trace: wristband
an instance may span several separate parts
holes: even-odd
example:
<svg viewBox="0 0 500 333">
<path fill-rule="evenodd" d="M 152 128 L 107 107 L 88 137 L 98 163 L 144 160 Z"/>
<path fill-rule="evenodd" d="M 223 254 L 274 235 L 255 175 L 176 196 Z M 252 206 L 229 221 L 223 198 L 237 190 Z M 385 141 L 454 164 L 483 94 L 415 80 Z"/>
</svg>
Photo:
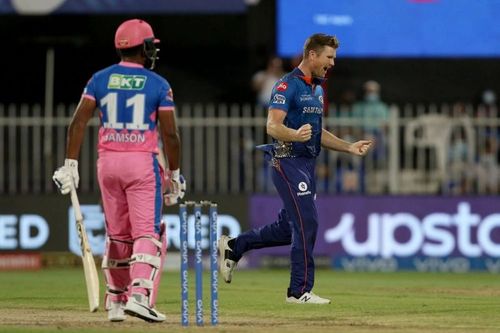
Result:
<svg viewBox="0 0 500 333">
<path fill-rule="evenodd" d="M 170 170 L 172 179 L 177 180 L 181 179 L 180 178 L 180 170 L 179 168 L 175 170 Z"/>
<path fill-rule="evenodd" d="M 77 160 L 66 158 L 64 164 L 64 166 L 72 168 L 78 168 L 78 160 Z"/>
</svg>

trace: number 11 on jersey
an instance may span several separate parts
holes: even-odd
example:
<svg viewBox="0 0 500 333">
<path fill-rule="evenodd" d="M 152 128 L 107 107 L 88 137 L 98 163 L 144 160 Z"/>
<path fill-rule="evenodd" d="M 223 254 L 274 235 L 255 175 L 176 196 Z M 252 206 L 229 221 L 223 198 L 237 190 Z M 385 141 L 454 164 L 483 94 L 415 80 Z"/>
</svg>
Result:
<svg viewBox="0 0 500 333">
<path fill-rule="evenodd" d="M 132 130 L 147 130 L 150 125 L 144 122 L 145 106 L 145 94 L 136 94 L 132 97 L 126 100 L 126 107 L 132 107 L 132 122 L 124 123 L 122 122 L 118 122 L 118 107 L 117 109 L 118 101 L 118 94 L 114 92 L 108 94 L 100 100 L 101 106 L 106 108 L 107 116 L 107 121 L 102 123 L 104 128 L 121 129 L 125 128 Z"/>
</svg>

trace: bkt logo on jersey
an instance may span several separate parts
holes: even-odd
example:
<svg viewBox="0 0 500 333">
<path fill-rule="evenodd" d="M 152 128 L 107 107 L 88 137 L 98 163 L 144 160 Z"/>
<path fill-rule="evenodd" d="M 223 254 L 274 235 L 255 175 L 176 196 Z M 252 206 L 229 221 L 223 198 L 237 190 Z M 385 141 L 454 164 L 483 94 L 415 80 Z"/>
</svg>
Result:
<svg viewBox="0 0 500 333">
<path fill-rule="evenodd" d="M 137 90 L 141 90 L 144 88 L 147 77 L 142 75 L 129 75 L 115 74 L 111 74 L 108 83 L 108 88 L 111 89 Z"/>
</svg>

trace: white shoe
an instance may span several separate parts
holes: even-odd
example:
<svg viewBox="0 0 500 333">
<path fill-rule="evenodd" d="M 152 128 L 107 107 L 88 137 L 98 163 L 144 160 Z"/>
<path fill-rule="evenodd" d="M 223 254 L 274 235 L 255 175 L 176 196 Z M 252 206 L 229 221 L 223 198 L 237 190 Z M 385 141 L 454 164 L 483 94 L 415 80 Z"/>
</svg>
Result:
<svg viewBox="0 0 500 333">
<path fill-rule="evenodd" d="M 219 258 L 219 269 L 221 274 L 223 278 L 226 283 L 231 283 L 232 277 L 232 273 L 234 269 L 237 265 L 237 262 L 233 260 L 227 258 L 226 253 L 228 251 L 232 251 L 228 244 L 228 243 L 232 238 L 222 234 L 218 242 Z"/>
<path fill-rule="evenodd" d="M 288 303 L 303 304 L 330 304 L 331 300 L 324 298 L 320 297 L 317 295 L 311 292 L 306 292 L 299 297 L 300 298 L 293 297 L 295 296 L 286 297 L 286 302 Z"/>
<path fill-rule="evenodd" d="M 123 302 L 114 302 L 112 301 L 109 303 L 108 316 L 109 321 L 114 322 L 120 322 L 125 320 L 126 316 L 124 311 L 125 303 Z"/>
<path fill-rule="evenodd" d="M 165 315 L 159 312 L 155 309 L 150 307 L 148 303 L 148 299 L 145 295 L 139 294 L 132 294 L 129 298 L 124 310 L 125 313 L 129 315 L 134 316 L 149 322 L 161 322 L 166 319 Z"/>
</svg>

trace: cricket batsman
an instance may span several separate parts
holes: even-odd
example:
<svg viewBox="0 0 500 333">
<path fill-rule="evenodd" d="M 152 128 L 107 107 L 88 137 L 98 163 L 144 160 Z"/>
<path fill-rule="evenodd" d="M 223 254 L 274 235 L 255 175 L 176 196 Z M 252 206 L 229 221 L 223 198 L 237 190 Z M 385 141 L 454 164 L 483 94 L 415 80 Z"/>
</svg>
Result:
<svg viewBox="0 0 500 333">
<path fill-rule="evenodd" d="M 68 129 L 65 165 L 55 171 L 53 179 L 63 195 L 69 193 L 73 187 L 77 188 L 79 183 L 78 158 L 86 126 L 97 107 L 99 111 L 100 125 L 98 136 L 98 150 L 97 173 L 104 209 L 107 237 L 102 266 L 106 280 L 105 302 L 109 320 L 116 322 L 125 320 L 127 314 L 152 322 L 165 321 L 165 315 L 159 312 L 155 307 L 166 249 L 165 227 L 161 222 L 163 201 L 166 205 L 174 205 L 184 196 L 185 182 L 180 173 L 180 145 L 172 89 L 166 80 L 152 71 L 158 56 L 158 42 L 149 23 L 139 19 L 132 19 L 122 23 L 116 30 L 114 44 L 122 61 L 95 73 L 87 83 Z M 164 171 L 158 160 L 158 133 L 161 138 L 169 170 Z"/>
</svg>

